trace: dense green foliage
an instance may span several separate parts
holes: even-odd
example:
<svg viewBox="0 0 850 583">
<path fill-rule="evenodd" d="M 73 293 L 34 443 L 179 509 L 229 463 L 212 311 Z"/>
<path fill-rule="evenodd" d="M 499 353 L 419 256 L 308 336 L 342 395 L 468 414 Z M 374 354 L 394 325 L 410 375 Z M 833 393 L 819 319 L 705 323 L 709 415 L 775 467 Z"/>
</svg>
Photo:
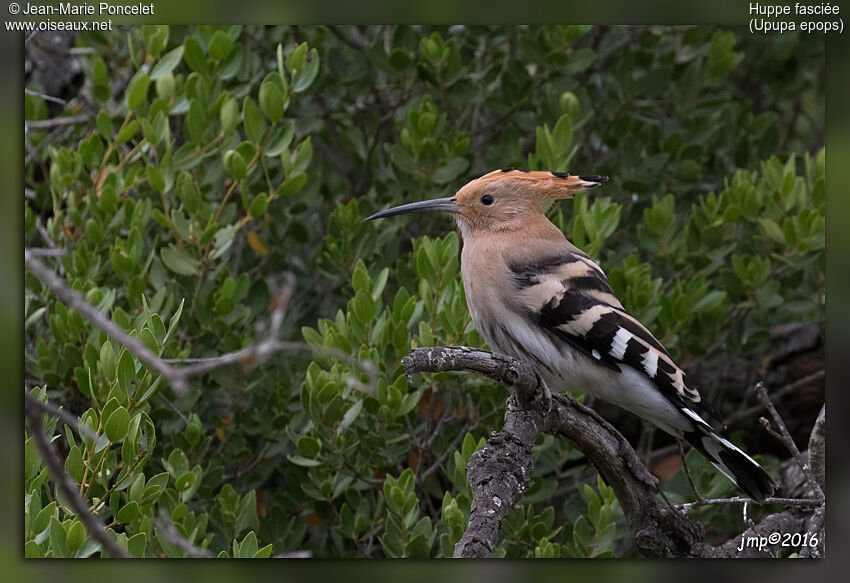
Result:
<svg viewBox="0 0 850 583">
<path fill-rule="evenodd" d="M 47 428 L 82 494 L 133 556 L 183 556 L 152 522 L 164 509 L 184 538 L 218 554 L 246 557 L 309 549 L 316 556 L 448 556 L 465 528 L 470 502 L 464 465 L 490 432 L 502 426 L 504 389 L 471 375 L 441 374 L 404 378 L 399 361 L 414 346 L 481 343 L 467 312 L 459 271 L 459 240 L 447 219 L 437 215 L 364 223 L 362 217 L 390 205 L 451 194 L 466 181 L 495 168 L 510 166 L 610 175 L 605 187 L 552 208 L 550 215 L 575 243 L 599 260 L 624 304 L 683 362 L 706 353 L 756 355 L 767 347 L 771 326 L 824 319 L 823 40 L 789 34 L 761 38 L 713 28 L 499 27 L 149 27 L 77 36 L 86 81 L 66 110 L 91 112 L 90 121 L 62 134 L 30 130 L 27 141 L 42 152 L 27 164 L 26 244 L 47 247 L 41 225 L 66 255 L 44 258 L 95 306 L 165 359 L 207 358 L 262 341 L 287 271 L 296 277 L 280 337 L 310 344 L 193 377 L 189 396 L 182 398 L 118 344 L 56 300 L 31 273 L 26 276 L 26 371 L 36 394 L 64 407 L 101 435 L 96 444 L 47 415 Z M 501 556 L 597 556 L 634 554 L 617 500 L 576 449 L 551 437 L 539 438 L 532 486 L 502 527 Z M 26 436 L 26 556 L 88 556 L 100 550 L 55 490 L 30 436 Z M 733 486 L 697 456 L 687 456 L 704 495 L 733 495 Z M 26 119 L 48 118 L 48 102 L 28 94 Z M 665 486 L 673 500 L 693 499 L 681 474 Z M 704 513 L 718 532 L 729 527 L 723 509 Z"/>
</svg>

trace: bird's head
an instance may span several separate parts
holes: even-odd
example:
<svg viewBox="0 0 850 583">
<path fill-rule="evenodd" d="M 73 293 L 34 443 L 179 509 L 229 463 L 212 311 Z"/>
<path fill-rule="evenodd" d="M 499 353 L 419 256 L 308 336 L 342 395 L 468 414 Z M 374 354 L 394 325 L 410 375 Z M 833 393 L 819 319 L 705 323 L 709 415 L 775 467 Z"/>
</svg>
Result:
<svg viewBox="0 0 850 583">
<path fill-rule="evenodd" d="M 454 196 L 406 204 L 379 212 L 367 218 L 368 220 L 421 211 L 442 211 L 451 213 L 456 219 L 464 233 L 483 231 L 521 229 L 526 222 L 541 216 L 547 202 L 559 199 L 572 198 L 575 194 L 595 187 L 608 180 L 608 176 L 588 175 L 576 176 L 561 172 L 529 171 L 503 169 L 491 172 L 466 184 Z"/>
</svg>

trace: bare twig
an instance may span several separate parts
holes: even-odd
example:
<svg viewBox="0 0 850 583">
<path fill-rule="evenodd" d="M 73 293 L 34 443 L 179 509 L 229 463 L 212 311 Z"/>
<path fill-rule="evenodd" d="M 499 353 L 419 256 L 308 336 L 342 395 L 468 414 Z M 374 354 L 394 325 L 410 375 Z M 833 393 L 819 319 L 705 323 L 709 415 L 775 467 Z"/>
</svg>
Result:
<svg viewBox="0 0 850 583">
<path fill-rule="evenodd" d="M 49 145 L 55 141 L 61 143 L 73 132 L 74 128 L 71 126 L 60 126 L 53 130 L 49 134 L 39 141 L 38 145 L 31 150 L 29 150 L 25 159 L 25 165 L 30 163 L 30 161 L 41 161 L 40 157 L 43 150 Z"/>
<path fill-rule="evenodd" d="M 34 256 L 63 256 L 67 254 L 67 252 L 65 249 L 57 248 L 36 248 L 30 247 L 26 249 Z"/>
<path fill-rule="evenodd" d="M 47 413 L 57 417 L 79 434 L 86 437 L 94 442 L 98 441 L 99 435 L 90 428 L 84 424 L 75 416 L 68 412 L 64 409 L 48 401 L 44 402 L 33 396 L 30 391 L 25 390 L 25 400 L 28 406 L 35 406 L 40 408 Z"/>
<path fill-rule="evenodd" d="M 188 392 L 185 376 L 178 370 L 168 364 L 149 349 L 139 340 L 132 337 L 86 301 L 82 294 L 69 288 L 53 271 L 48 268 L 28 250 L 25 250 L 25 266 L 65 304 L 75 310 L 89 321 L 123 346 L 143 363 L 166 380 L 178 396 L 185 396 Z"/>
<path fill-rule="evenodd" d="M 366 48 L 361 38 L 356 40 L 349 36 L 337 25 L 327 25 L 327 28 L 343 43 L 357 50 L 361 50 Z"/>
<path fill-rule="evenodd" d="M 714 505 L 737 504 L 739 503 L 757 505 L 782 504 L 788 507 L 797 508 L 810 508 L 820 506 L 823 501 L 811 499 L 805 499 L 774 497 L 769 497 L 759 502 L 750 498 L 740 497 L 735 497 L 712 499 L 702 499 L 694 502 L 679 504 L 675 506 L 683 512 L 687 512 L 696 507 Z"/>
<path fill-rule="evenodd" d="M 688 466 L 686 461 L 681 439 L 676 439 L 682 464 L 684 472 L 691 487 L 696 497 L 697 501 L 701 503 L 704 502 L 704 499 L 697 488 L 693 480 Z"/>
<path fill-rule="evenodd" d="M 61 491 L 74 513 L 84 525 L 89 535 L 101 544 L 104 549 L 113 557 L 128 558 L 128 553 L 121 548 L 108 532 L 105 526 L 91 511 L 88 505 L 80 496 L 78 486 L 64 469 L 64 465 L 53 450 L 42 423 L 41 414 L 41 408 L 33 405 L 31 399 L 27 399 L 25 411 L 29 431 L 34 440 L 42 458 L 56 485 Z"/>
<path fill-rule="evenodd" d="M 271 558 L 276 559 L 307 559 L 313 557 L 312 551 L 308 550 L 301 550 L 297 551 L 293 551 L 281 553 L 272 556 Z"/>
<path fill-rule="evenodd" d="M 823 491 L 812 473 L 810 467 L 803 458 L 801 454 L 782 419 L 770 399 L 767 393 L 767 389 L 764 383 L 758 382 L 755 388 L 757 396 L 771 416 L 775 425 L 779 428 L 779 433 L 771 429 L 770 424 L 766 419 L 761 418 L 762 425 L 782 443 L 784 444 L 799 466 L 816 497 L 823 501 L 824 495 Z"/>
<path fill-rule="evenodd" d="M 268 443 L 262 443 L 254 454 L 251 460 L 246 464 L 238 468 L 235 473 L 229 474 L 224 474 L 222 477 L 222 481 L 226 481 L 244 476 L 252 470 L 263 458 L 268 450 Z"/>
<path fill-rule="evenodd" d="M 184 413 L 170 400 L 160 393 L 157 393 L 157 397 L 161 400 L 179 417 L 186 423 L 188 423 L 188 419 Z"/>
<path fill-rule="evenodd" d="M 462 429 L 457 434 L 450 444 L 445 449 L 441 455 L 436 459 L 432 465 L 427 468 L 424 472 L 417 476 L 417 481 L 421 483 L 429 476 L 435 472 L 445 460 L 454 450 L 457 445 L 465 435 L 476 428 L 478 424 L 477 422 L 468 424 Z"/>
<path fill-rule="evenodd" d="M 25 93 L 28 95 L 40 98 L 44 100 L 53 102 L 61 105 L 65 105 L 68 103 L 65 100 L 52 96 L 33 90 L 25 88 Z"/>
<path fill-rule="evenodd" d="M 777 399 L 785 395 L 793 392 L 799 388 L 819 379 L 824 378 L 825 374 L 825 369 L 821 369 L 785 385 L 773 391 L 772 392 L 773 399 Z M 736 410 L 726 417 L 726 424 L 730 425 L 735 421 L 746 418 L 753 414 L 763 410 L 763 405 L 760 403 L 751 407 Z"/>
<path fill-rule="evenodd" d="M 74 125 L 86 122 L 90 119 L 90 115 L 86 114 L 79 115 L 63 117 L 58 117 L 45 120 L 29 120 L 25 121 L 25 127 L 27 131 L 37 130 L 36 131 L 52 129 L 61 126 Z"/>
<path fill-rule="evenodd" d="M 154 519 L 154 523 L 160 531 L 166 541 L 176 546 L 182 550 L 191 558 L 214 558 L 215 554 L 208 550 L 197 547 L 179 533 L 167 513 L 165 509 L 160 509 L 158 517 Z"/>
<path fill-rule="evenodd" d="M 57 248 L 57 244 L 53 240 L 43 223 L 40 217 L 36 217 L 35 224 L 38 231 L 45 243 L 49 248 L 53 249 Z"/>
<path fill-rule="evenodd" d="M 266 359 L 278 351 L 309 351 L 342 360 L 358 367 L 370 376 L 370 382 L 368 386 L 358 386 L 354 387 L 366 391 L 371 391 L 370 387 L 374 386 L 377 380 L 375 367 L 371 362 L 358 359 L 343 351 L 332 347 L 311 345 L 305 342 L 287 341 L 281 341 L 268 338 L 242 349 L 214 357 L 166 359 L 168 364 L 190 364 L 177 370 L 188 377 L 206 373 L 221 367 L 237 364 L 252 364 Z"/>
</svg>

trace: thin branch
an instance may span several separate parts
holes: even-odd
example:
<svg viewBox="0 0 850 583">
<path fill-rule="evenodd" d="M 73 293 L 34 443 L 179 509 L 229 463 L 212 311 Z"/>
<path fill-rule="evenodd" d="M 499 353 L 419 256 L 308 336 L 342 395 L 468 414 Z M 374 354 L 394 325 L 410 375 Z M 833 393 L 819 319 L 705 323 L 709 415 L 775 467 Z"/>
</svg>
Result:
<svg viewBox="0 0 850 583">
<path fill-rule="evenodd" d="M 244 476 L 252 470 L 263 458 L 267 452 L 269 445 L 268 443 L 262 443 L 249 462 L 243 466 L 237 468 L 236 472 L 231 474 L 225 474 L 221 477 L 222 481 L 227 481 Z"/>
<path fill-rule="evenodd" d="M 365 44 L 359 39 L 355 40 L 342 31 L 340 27 L 336 25 L 327 25 L 327 27 L 340 41 L 349 46 L 357 50 L 361 50 L 365 48 Z"/>
<path fill-rule="evenodd" d="M 65 304 L 75 310 L 95 326 L 100 329 L 123 346 L 143 363 L 160 375 L 167 381 L 178 396 L 185 396 L 188 392 L 184 374 L 168 364 L 149 349 L 139 340 L 131 336 L 86 301 L 82 293 L 72 290 L 53 271 L 48 268 L 25 248 L 25 266 Z"/>
<path fill-rule="evenodd" d="M 696 497 L 698 503 L 702 503 L 706 502 L 700 493 L 695 484 L 686 461 L 681 439 L 676 440 L 678 447 L 680 456 L 684 472 L 691 487 Z"/>
<path fill-rule="evenodd" d="M 769 497 L 759 502 L 749 498 L 737 496 L 735 497 L 712 499 L 703 499 L 693 502 L 680 504 L 676 505 L 677 509 L 687 512 L 697 507 L 715 505 L 737 504 L 739 503 L 756 505 L 782 504 L 788 507 L 797 508 L 810 508 L 822 505 L 822 500 L 775 497 Z"/>
<path fill-rule="evenodd" d="M 36 217 L 35 224 L 38 231 L 47 246 L 52 249 L 56 249 L 57 245 L 50 235 L 43 223 L 40 216 Z"/>
<path fill-rule="evenodd" d="M 94 442 L 98 441 L 99 435 L 86 425 L 81 422 L 78 417 L 73 415 L 64 409 L 48 401 L 42 401 L 33 396 L 30 391 L 25 390 L 25 400 L 28 406 L 35 406 L 41 408 L 44 412 L 57 417 L 79 434 L 86 437 Z"/>
<path fill-rule="evenodd" d="M 25 121 L 25 129 L 28 131 L 35 131 L 52 129 L 60 126 L 75 125 L 86 122 L 90 119 L 90 115 L 86 114 L 81 114 L 79 115 L 53 118 L 45 120 L 29 120 Z"/>
<path fill-rule="evenodd" d="M 371 377 L 368 387 L 358 384 L 358 388 L 365 391 L 370 391 L 369 387 L 374 386 L 377 380 L 375 367 L 371 362 L 358 359 L 347 353 L 334 347 L 318 346 L 304 342 L 275 340 L 271 338 L 267 338 L 242 349 L 214 357 L 166 359 L 168 364 L 190 364 L 177 370 L 187 377 L 206 373 L 221 367 L 237 364 L 252 364 L 258 361 L 263 361 L 277 352 L 284 351 L 311 351 L 322 355 L 340 359 L 358 367 Z"/>
<path fill-rule="evenodd" d="M 214 558 L 216 555 L 211 551 L 197 547 L 179 533 L 167 513 L 165 509 L 160 509 L 158 517 L 154 519 L 154 523 L 157 527 L 165 540 L 169 543 L 176 546 L 185 552 L 190 558 Z"/>
<path fill-rule="evenodd" d="M 63 256 L 67 254 L 67 250 L 59 248 L 38 248 L 28 247 L 27 250 L 34 256 Z"/>
<path fill-rule="evenodd" d="M 170 400 L 163 395 L 163 394 L 158 392 L 157 397 L 161 400 L 179 417 L 186 423 L 188 424 L 189 421 L 185 414 Z"/>
<path fill-rule="evenodd" d="M 424 482 L 426 478 L 435 472 L 452 452 L 454 452 L 456 446 L 465 435 L 476 428 L 478 424 L 477 422 L 468 424 L 461 430 L 457 434 L 450 444 L 445 449 L 441 455 L 435 460 L 436 461 L 417 477 L 418 482 Z"/>
<path fill-rule="evenodd" d="M 777 389 L 772 392 L 773 399 L 777 399 L 795 391 L 799 388 L 808 384 L 814 381 L 825 377 L 825 369 L 820 369 L 810 374 L 800 378 Z M 751 407 L 736 410 L 726 418 L 726 424 L 730 425 L 735 421 L 746 418 L 753 414 L 763 410 L 763 405 L 760 403 Z"/>
<path fill-rule="evenodd" d="M 88 505 L 81 497 L 78 490 L 78 486 L 65 470 L 64 465 L 54 452 L 43 427 L 40 408 L 32 405 L 32 401 L 27 398 L 25 412 L 29 431 L 34 440 L 42 458 L 57 488 L 61 491 L 74 513 L 84 525 L 89 535 L 101 544 L 104 549 L 113 557 L 122 558 L 129 558 L 129 554 L 121 548 L 109 533 L 104 525 L 91 511 Z"/>
<path fill-rule="evenodd" d="M 56 97 L 45 94 L 40 92 L 25 88 L 25 93 L 28 95 L 40 98 L 44 100 L 53 102 L 65 106 L 67 103 L 67 101 Z"/>
<path fill-rule="evenodd" d="M 763 418 L 760 419 L 762 425 L 780 441 L 790 452 L 800 468 L 816 497 L 823 501 L 824 493 L 811 471 L 810 466 L 806 463 L 789 432 L 786 426 L 769 397 L 767 393 L 767 389 L 764 383 L 758 382 L 755 388 L 757 396 L 773 419 L 773 421 L 779 429 L 779 433 L 771 429 L 770 422 Z"/>
<path fill-rule="evenodd" d="M 276 559 L 307 559 L 313 557 L 312 551 L 308 550 L 301 550 L 299 551 L 292 551 L 288 552 L 280 553 L 271 557 L 271 558 Z"/>
</svg>

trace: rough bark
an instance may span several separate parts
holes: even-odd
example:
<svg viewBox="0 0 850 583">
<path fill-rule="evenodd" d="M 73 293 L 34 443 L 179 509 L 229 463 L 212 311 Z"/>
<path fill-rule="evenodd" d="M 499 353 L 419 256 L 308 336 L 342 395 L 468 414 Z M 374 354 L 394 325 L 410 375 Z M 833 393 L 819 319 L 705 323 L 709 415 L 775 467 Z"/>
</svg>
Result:
<svg viewBox="0 0 850 583">
<path fill-rule="evenodd" d="M 508 511 L 519 504 L 533 468 L 532 445 L 537 434 L 544 432 L 572 441 L 595 466 L 614 491 L 623 511 L 636 547 L 645 555 L 651 557 L 726 557 L 765 556 L 764 550 L 748 548 L 746 552 L 738 551 L 743 536 L 757 536 L 763 532 L 804 532 L 812 513 L 794 509 L 771 515 L 741 535 L 721 545 L 713 546 L 702 543 L 704 529 L 658 496 L 657 480 L 652 476 L 628 441 L 612 426 L 595 412 L 566 394 L 551 394 L 534 369 L 510 357 L 467 347 L 432 347 L 415 349 L 402 361 L 408 378 L 418 372 L 468 371 L 484 375 L 515 391 L 507 400 L 504 429 L 491 434 L 486 445 L 470 458 L 466 471 L 473 495 L 468 527 L 455 548 L 454 557 L 474 558 L 489 557 L 498 544 L 500 524 Z"/>
</svg>

